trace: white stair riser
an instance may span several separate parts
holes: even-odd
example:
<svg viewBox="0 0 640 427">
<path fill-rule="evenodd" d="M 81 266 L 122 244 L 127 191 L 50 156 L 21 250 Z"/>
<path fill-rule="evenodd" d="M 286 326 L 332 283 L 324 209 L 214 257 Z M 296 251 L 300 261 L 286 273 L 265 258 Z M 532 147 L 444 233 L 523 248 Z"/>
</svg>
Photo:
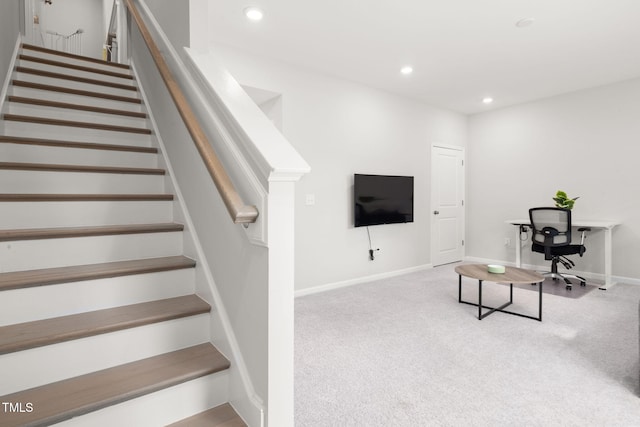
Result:
<svg viewBox="0 0 640 427">
<path fill-rule="evenodd" d="M 0 202 L 0 210 L 2 217 L 0 228 L 5 229 L 38 228 L 83 226 L 135 223 L 165 223 L 173 221 L 173 201 L 88 201 L 86 202 Z"/>
<path fill-rule="evenodd" d="M 80 110 L 43 106 L 26 104 L 15 102 L 9 102 L 8 107 L 6 112 L 10 114 L 66 120 L 123 126 L 134 127 L 143 129 L 149 127 L 146 119 L 142 118 L 130 117 L 122 115 L 100 113 Z"/>
<path fill-rule="evenodd" d="M 39 63 L 27 60 L 18 60 L 16 64 L 17 66 L 49 72 L 64 74 L 76 77 L 94 79 L 120 84 L 131 85 L 136 85 L 136 81 L 133 79 L 116 76 L 106 75 L 105 74 L 88 71 L 77 70 L 66 67 L 54 66 L 52 65 Z M 111 70 L 110 71 L 123 74 L 120 70 Z"/>
<path fill-rule="evenodd" d="M 118 426 L 156 427 L 172 423 L 220 405 L 227 402 L 228 376 L 227 372 L 221 372 L 188 382 L 128 401 L 89 414 L 56 424 L 56 427 L 113 427 L 115 419 Z"/>
<path fill-rule="evenodd" d="M 22 49 L 20 53 L 31 57 L 35 57 L 58 62 L 62 62 L 73 65 L 79 65 L 79 66 L 119 73 L 120 74 L 130 74 L 130 70 L 106 64 L 97 63 L 92 61 L 87 61 L 79 59 L 64 57 L 59 55 L 27 49 Z M 45 65 L 26 60 L 20 60 L 20 61 L 31 64 L 36 64 L 40 66 Z M 62 69 L 67 69 L 66 67 L 62 67 Z"/>
<path fill-rule="evenodd" d="M 3 291 L 0 300 L 0 326 L 62 316 L 87 311 L 91 311 L 186 295 L 195 293 L 194 268 L 183 269 L 83 281 L 33 287 Z"/>
<path fill-rule="evenodd" d="M 58 239 L 50 239 L 0 242 L 0 272 L 17 271 L 66 266 L 90 264 L 141 258 L 147 258 L 182 255 L 182 232 L 170 232 L 168 233 L 151 233 L 127 235 L 101 236 Z"/>
<path fill-rule="evenodd" d="M 209 324 L 209 313 L 172 320 L 64 342 L 8 354 L 0 355 L 0 376 L 3 380 L 0 384 L 0 395 L 6 394 L 89 373 L 203 343 L 208 342 Z M 50 361 L 56 361 L 55 365 Z"/>
<path fill-rule="evenodd" d="M 25 144 L 0 143 L 0 160 L 10 162 L 43 163 L 59 164 L 125 167 L 158 168 L 158 155 L 154 153 L 144 153 L 76 148 L 42 146 Z"/>
<path fill-rule="evenodd" d="M 128 97 L 129 98 L 139 98 L 139 92 L 97 84 L 80 82 L 59 78 L 37 75 L 29 73 L 15 72 L 13 78 L 22 81 L 30 82 L 61 87 L 112 95 Z"/>
<path fill-rule="evenodd" d="M 88 96 L 78 95 L 58 92 L 11 85 L 8 90 L 10 95 L 54 101 L 78 104 L 95 106 L 138 112 L 142 111 L 142 104 L 99 98 Z"/>
<path fill-rule="evenodd" d="M 71 172 L 4 170 L 0 169 L 0 193 L 31 193 L 58 194 L 62 193 L 71 194 L 100 194 L 104 193 L 121 194 L 160 194 L 164 192 L 164 175 L 147 175 L 100 173 Z"/>
<path fill-rule="evenodd" d="M 5 134 L 9 135 L 25 137 L 42 138 L 63 139 L 69 141 L 86 142 L 90 142 L 136 146 L 142 146 L 146 147 L 151 146 L 151 136 L 147 135 L 125 132 L 120 132 L 52 125 L 28 123 L 9 121 L 4 121 L 5 129 Z"/>
</svg>

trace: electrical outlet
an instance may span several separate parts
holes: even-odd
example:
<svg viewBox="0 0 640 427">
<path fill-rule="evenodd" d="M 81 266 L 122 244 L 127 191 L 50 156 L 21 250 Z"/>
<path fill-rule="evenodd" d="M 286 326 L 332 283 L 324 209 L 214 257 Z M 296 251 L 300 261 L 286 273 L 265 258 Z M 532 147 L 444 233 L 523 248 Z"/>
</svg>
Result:
<svg viewBox="0 0 640 427">
<path fill-rule="evenodd" d="M 507 246 L 511 246 L 511 239 L 509 238 L 505 238 L 504 241 L 504 245 Z"/>
</svg>

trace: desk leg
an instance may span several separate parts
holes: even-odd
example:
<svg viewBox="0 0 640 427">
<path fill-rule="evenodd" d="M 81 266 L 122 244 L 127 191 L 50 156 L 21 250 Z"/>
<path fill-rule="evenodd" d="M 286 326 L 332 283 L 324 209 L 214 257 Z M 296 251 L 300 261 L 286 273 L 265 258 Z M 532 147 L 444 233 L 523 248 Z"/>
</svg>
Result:
<svg viewBox="0 0 640 427">
<path fill-rule="evenodd" d="M 542 321 L 542 303 L 543 285 L 544 281 L 543 281 L 539 283 L 539 315 L 537 320 Z"/>
<path fill-rule="evenodd" d="M 612 228 L 606 228 L 604 236 L 604 244 L 605 248 L 604 252 L 605 264 L 605 281 L 604 285 L 599 288 L 604 290 L 607 289 L 613 285 L 612 278 Z"/>
<path fill-rule="evenodd" d="M 478 308 L 478 319 L 481 320 L 482 320 L 483 316 L 482 315 L 482 280 L 478 280 L 479 289 L 478 292 L 479 297 Z"/>
<path fill-rule="evenodd" d="M 516 249 L 516 257 L 515 264 L 516 262 L 516 267 L 520 268 L 521 266 L 521 250 L 520 231 L 520 225 L 516 224 L 515 228 L 516 232 L 514 242 Z"/>
</svg>

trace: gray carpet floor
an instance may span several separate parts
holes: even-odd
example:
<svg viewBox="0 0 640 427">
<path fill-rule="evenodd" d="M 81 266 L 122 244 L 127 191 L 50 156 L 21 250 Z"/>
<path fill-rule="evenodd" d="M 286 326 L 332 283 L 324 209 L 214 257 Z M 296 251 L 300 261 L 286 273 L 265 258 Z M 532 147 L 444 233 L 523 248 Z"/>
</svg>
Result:
<svg viewBox="0 0 640 427">
<path fill-rule="evenodd" d="M 575 299 L 544 293 L 542 322 L 496 312 L 479 322 L 476 307 L 458 303 L 458 286 L 453 264 L 425 271 L 297 298 L 295 308 L 295 423 L 297 427 L 346 426 L 640 426 L 638 315 L 640 286 L 618 284 L 605 291 L 595 289 Z M 537 292 L 514 289 L 514 303 L 509 310 L 537 314 Z M 488 305 L 508 299 L 508 287 L 486 283 L 482 297 Z M 463 283 L 463 299 L 477 301 L 477 282 L 467 278 Z"/>
</svg>

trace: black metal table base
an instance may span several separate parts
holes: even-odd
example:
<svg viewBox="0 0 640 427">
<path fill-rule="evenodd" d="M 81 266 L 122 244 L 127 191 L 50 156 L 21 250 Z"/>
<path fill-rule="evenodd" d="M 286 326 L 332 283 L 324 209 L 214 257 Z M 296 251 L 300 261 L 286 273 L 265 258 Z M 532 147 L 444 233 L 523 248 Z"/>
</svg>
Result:
<svg viewBox="0 0 640 427">
<path fill-rule="evenodd" d="M 459 303 L 469 304 L 478 307 L 478 319 L 481 320 L 496 311 L 531 319 L 542 321 L 542 302 L 543 282 L 540 282 L 538 287 L 539 293 L 539 299 L 538 315 L 537 317 L 515 312 L 504 310 L 505 308 L 513 303 L 513 284 L 509 283 L 510 291 L 509 301 L 498 307 L 490 307 L 482 304 L 482 280 L 478 280 L 478 303 L 471 302 L 462 300 L 462 275 L 459 275 Z M 482 312 L 483 309 L 487 309 L 490 311 Z M 535 286 L 535 283 L 531 284 Z"/>
</svg>

